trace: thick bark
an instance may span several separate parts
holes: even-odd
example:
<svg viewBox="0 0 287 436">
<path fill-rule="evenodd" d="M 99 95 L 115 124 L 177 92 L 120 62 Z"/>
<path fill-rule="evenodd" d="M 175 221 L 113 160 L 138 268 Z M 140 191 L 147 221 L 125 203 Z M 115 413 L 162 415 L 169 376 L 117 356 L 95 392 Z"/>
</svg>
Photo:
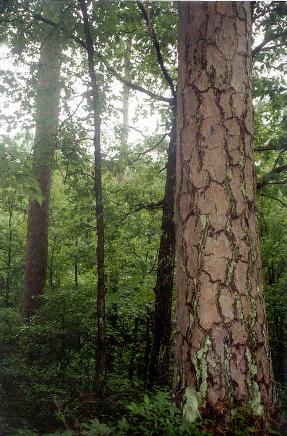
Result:
<svg viewBox="0 0 287 436">
<path fill-rule="evenodd" d="M 268 352 L 264 301 L 260 270 L 260 255 L 255 206 L 255 177 L 251 144 L 252 128 L 251 51 L 250 2 L 179 2 L 179 74 L 177 119 L 178 127 L 178 143 L 176 175 L 177 303 L 177 329 L 174 390 L 176 401 L 183 404 L 186 418 L 193 420 L 201 407 L 215 414 L 229 410 L 233 407 L 249 407 L 254 415 L 266 415 L 274 409 L 274 389 L 270 357 Z"/>
<path fill-rule="evenodd" d="M 102 187 L 101 164 L 102 159 L 101 154 L 101 122 L 100 113 L 99 90 L 95 71 L 94 58 L 94 50 L 93 41 L 89 26 L 89 19 L 85 0 L 79 0 L 80 7 L 83 17 L 83 27 L 85 35 L 88 58 L 88 65 L 90 80 L 92 91 L 93 116 L 94 130 L 94 165 L 95 169 L 94 190 L 96 202 L 96 216 L 97 238 L 97 270 L 98 274 L 97 295 L 98 338 L 97 347 L 97 378 L 99 394 L 102 398 L 105 394 L 106 386 L 106 344 L 105 321 L 105 276 L 104 227 L 103 210 Z"/>
<path fill-rule="evenodd" d="M 173 114 L 172 126 L 169 143 L 167 169 L 162 218 L 160 246 L 158 258 L 157 278 L 155 289 L 154 333 L 149 374 L 149 386 L 157 385 L 162 386 L 167 384 L 168 380 L 171 328 L 172 300 L 175 254 L 175 241 L 174 208 L 175 175 L 176 155 L 176 121 L 175 114 Z"/>
<path fill-rule="evenodd" d="M 55 28 L 49 32 L 42 45 L 41 50 L 38 75 L 36 105 L 36 126 L 33 161 L 33 169 L 41 190 L 43 199 L 38 201 L 34 199 L 30 201 L 28 213 L 27 246 L 25 268 L 24 285 L 21 308 L 21 312 L 24 319 L 28 319 L 37 310 L 39 303 L 38 297 L 44 292 L 47 268 L 48 248 L 48 219 L 49 201 L 51 178 L 51 168 L 56 142 L 58 126 L 60 91 L 60 65 L 61 51 L 59 33 L 58 29 Z M 45 12 L 54 16 L 56 13 L 60 13 L 57 5 L 45 5 Z"/>
</svg>

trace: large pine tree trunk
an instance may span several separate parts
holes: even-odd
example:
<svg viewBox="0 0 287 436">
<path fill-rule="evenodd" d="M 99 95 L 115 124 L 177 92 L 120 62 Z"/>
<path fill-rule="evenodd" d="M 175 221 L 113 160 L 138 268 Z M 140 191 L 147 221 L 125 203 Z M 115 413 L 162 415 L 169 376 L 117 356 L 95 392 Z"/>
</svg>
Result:
<svg viewBox="0 0 287 436">
<path fill-rule="evenodd" d="M 177 282 L 177 330 L 174 392 L 177 401 L 183 404 L 186 418 L 193 420 L 201 407 L 214 412 L 223 412 L 235 406 L 249 407 L 256 416 L 272 410 L 274 397 L 271 363 L 266 340 L 266 326 L 260 268 L 260 258 L 255 206 L 255 178 L 251 143 L 252 127 L 251 54 L 251 23 L 249 2 L 179 2 L 179 74 L 178 97 L 178 145 L 176 174 Z"/>
<path fill-rule="evenodd" d="M 94 131 L 94 166 L 95 170 L 94 189 L 96 204 L 97 251 L 97 271 L 98 275 L 97 294 L 98 339 L 97 342 L 97 379 L 99 396 L 104 397 L 106 389 L 106 338 L 105 315 L 105 241 L 103 209 L 102 186 L 102 178 L 101 167 L 102 163 L 101 148 L 101 121 L 100 112 L 99 91 L 94 62 L 94 48 L 92 36 L 90 30 L 86 1 L 84 0 L 79 0 L 79 2 L 83 18 L 83 27 L 85 35 L 88 60 L 88 67 L 92 92 L 93 117 Z"/>
<path fill-rule="evenodd" d="M 43 199 L 38 201 L 34 199 L 30 201 L 28 213 L 27 246 L 23 294 L 22 297 L 21 312 L 24 319 L 28 319 L 37 310 L 39 302 L 38 296 L 42 294 L 44 290 L 46 279 L 48 251 L 48 222 L 49 200 L 51 180 L 51 170 L 55 147 L 58 127 L 60 91 L 60 66 L 61 50 L 59 33 L 58 29 L 54 28 L 50 30 L 42 43 L 40 57 L 37 86 L 36 105 L 36 126 L 33 161 L 33 170 L 40 186 Z M 59 5 L 45 5 L 44 15 L 55 17 L 59 12 Z"/>
<path fill-rule="evenodd" d="M 168 152 L 168 156 L 166 180 L 163 207 L 160 246 L 158 258 L 157 278 L 156 282 L 155 291 L 154 333 L 149 374 L 149 386 L 157 385 L 162 386 L 167 385 L 168 379 L 171 327 L 172 309 L 172 298 L 175 255 L 175 241 L 174 208 L 175 174 L 176 150 L 176 123 L 175 114 L 173 114 L 172 127 L 170 135 L 170 140 Z"/>
</svg>

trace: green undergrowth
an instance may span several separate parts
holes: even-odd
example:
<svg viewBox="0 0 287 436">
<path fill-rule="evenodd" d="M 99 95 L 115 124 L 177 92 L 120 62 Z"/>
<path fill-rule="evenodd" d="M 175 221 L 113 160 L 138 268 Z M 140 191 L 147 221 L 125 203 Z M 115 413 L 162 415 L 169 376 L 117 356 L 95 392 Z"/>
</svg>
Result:
<svg viewBox="0 0 287 436">
<path fill-rule="evenodd" d="M 222 415 L 221 419 L 204 417 L 198 418 L 196 422 L 192 423 L 188 422 L 183 418 L 182 411 L 173 403 L 169 394 L 165 392 L 158 392 L 150 396 L 144 395 L 143 401 L 137 402 L 133 402 L 127 406 L 124 414 L 117 422 L 103 422 L 96 418 L 89 421 L 69 430 L 65 430 L 52 433 L 46 433 L 41 436 L 136 436 L 205 436 L 221 434 L 228 436 L 243 436 L 264 434 L 277 435 L 282 434 L 278 431 L 270 429 L 265 434 L 259 422 L 254 419 L 248 410 L 233 410 L 228 418 Z M 39 436 L 39 433 L 25 429 L 14 432 L 12 436 Z M 62 418 L 63 423 L 67 426 L 64 416 Z"/>
</svg>

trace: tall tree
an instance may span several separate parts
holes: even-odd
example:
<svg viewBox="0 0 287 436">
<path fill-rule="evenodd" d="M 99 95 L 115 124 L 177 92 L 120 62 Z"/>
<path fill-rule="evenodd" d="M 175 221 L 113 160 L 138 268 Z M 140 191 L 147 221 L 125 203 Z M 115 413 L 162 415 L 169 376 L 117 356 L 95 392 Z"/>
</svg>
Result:
<svg viewBox="0 0 287 436">
<path fill-rule="evenodd" d="M 101 125 L 99 93 L 99 88 L 96 75 L 94 59 L 95 51 L 89 24 L 89 18 L 87 10 L 87 6 L 85 0 L 79 0 L 79 2 L 83 18 L 83 26 L 86 42 L 86 47 L 88 58 L 88 67 L 92 92 L 93 121 L 94 127 L 94 136 L 93 140 L 94 146 L 94 167 L 95 171 L 94 188 L 96 203 L 97 250 L 97 271 L 98 275 L 97 294 L 98 337 L 97 346 L 97 372 L 98 390 L 101 397 L 105 396 L 106 384 L 106 344 L 105 321 L 105 244 L 103 208 L 101 167 L 102 163 L 101 150 Z"/>
<path fill-rule="evenodd" d="M 129 101 L 130 91 L 129 87 L 125 84 L 123 82 L 122 89 L 122 125 L 121 140 L 122 146 L 127 146 L 129 125 Z M 124 76 L 128 81 L 129 77 L 130 65 L 130 60 L 127 54 L 126 55 L 124 61 Z M 131 42 L 129 38 L 128 43 Z"/>
<path fill-rule="evenodd" d="M 149 370 L 149 386 L 157 385 L 162 386 L 167 384 L 168 380 L 170 349 L 170 341 L 172 326 L 172 301 L 174 277 L 175 249 L 174 205 L 175 177 L 176 155 L 176 92 L 172 77 L 165 65 L 161 49 L 160 43 L 156 34 L 152 20 L 152 5 L 147 2 L 146 5 L 138 1 L 137 3 L 145 21 L 148 33 L 155 51 L 157 62 L 163 79 L 170 90 L 172 97 L 170 104 L 171 114 L 171 123 L 170 140 L 168 150 L 168 155 L 162 217 L 160 245 L 158 257 L 157 274 L 155 289 L 154 328 L 153 340 Z"/>
<path fill-rule="evenodd" d="M 178 124 L 178 144 L 176 178 L 177 234 L 177 327 L 174 392 L 177 402 L 183 403 L 186 419 L 193 420 L 201 409 L 207 408 L 216 415 L 234 407 L 248 406 L 254 415 L 267 415 L 274 409 L 274 389 L 271 364 L 267 345 L 263 290 L 260 275 L 260 258 L 255 206 L 256 190 L 251 141 L 252 131 L 251 44 L 251 18 L 249 2 L 179 2 L 179 72 L 177 120 Z"/>
<path fill-rule="evenodd" d="M 172 326 L 172 301 L 174 278 L 175 250 L 174 200 L 175 182 L 176 150 L 176 119 L 175 110 L 173 110 L 172 128 L 170 134 L 164 198 L 163 205 L 160 245 L 158 257 L 157 276 L 155 288 L 154 333 L 149 372 L 149 382 L 150 386 L 157 385 L 162 386 L 168 383 L 170 348 L 170 341 Z"/>
<path fill-rule="evenodd" d="M 34 144 L 33 165 L 33 171 L 41 189 L 42 199 L 31 199 L 28 212 L 27 247 L 25 269 L 24 285 L 21 308 L 21 312 L 24 319 L 29 318 L 37 309 L 39 302 L 38 298 L 44 291 L 46 278 L 48 249 L 48 223 L 49 201 L 53 158 L 57 139 L 58 121 L 59 117 L 61 52 L 59 30 L 56 26 L 47 33 L 41 47 L 37 84 L 36 107 L 36 128 Z M 58 3 L 53 2 L 44 4 L 44 16 L 59 19 L 62 6 Z"/>
<path fill-rule="evenodd" d="M 13 212 L 14 204 L 13 199 L 8 199 L 7 204 L 8 202 L 8 237 L 7 258 L 7 265 L 6 282 L 6 286 L 5 303 L 6 307 L 9 307 L 10 303 L 10 294 L 11 288 L 10 290 L 11 274 L 12 253 L 13 233 L 13 224 L 12 226 Z"/>
</svg>

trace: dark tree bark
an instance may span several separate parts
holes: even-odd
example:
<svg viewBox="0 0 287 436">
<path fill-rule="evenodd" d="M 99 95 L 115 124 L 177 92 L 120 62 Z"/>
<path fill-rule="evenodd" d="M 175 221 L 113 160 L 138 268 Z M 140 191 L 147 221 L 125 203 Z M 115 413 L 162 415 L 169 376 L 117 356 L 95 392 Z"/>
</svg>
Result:
<svg viewBox="0 0 287 436">
<path fill-rule="evenodd" d="M 137 347 L 138 329 L 138 318 L 135 318 L 134 323 L 133 339 L 133 343 L 131 357 L 129 367 L 129 379 L 132 381 L 134 377 L 135 369 L 135 362 L 137 350 L 138 346 Z"/>
<path fill-rule="evenodd" d="M 148 312 L 146 317 L 145 324 L 145 344 L 144 363 L 144 382 L 147 387 L 148 384 L 148 374 L 150 361 L 151 345 L 151 337 L 150 333 L 151 321 L 150 313 Z"/>
<path fill-rule="evenodd" d="M 176 117 L 174 108 L 173 115 L 172 126 L 168 151 L 168 157 L 165 190 L 163 205 L 160 246 L 158 258 L 157 278 L 155 289 L 154 333 L 149 372 L 149 383 L 150 387 L 156 385 L 163 386 L 167 384 L 168 380 L 170 349 L 171 323 L 172 315 L 172 301 L 174 270 L 175 254 L 175 241 L 174 208 L 175 175 L 176 155 Z"/>
<path fill-rule="evenodd" d="M 29 319 L 37 310 L 39 303 L 39 296 L 43 294 L 46 280 L 48 253 L 48 216 L 51 179 L 51 169 L 56 143 L 59 113 L 60 87 L 60 64 L 61 52 L 59 32 L 56 27 L 50 30 L 43 43 L 41 49 L 37 86 L 36 107 L 36 128 L 34 145 L 33 166 L 35 176 L 38 181 L 43 199 L 39 200 L 31 199 L 28 212 L 27 249 L 25 266 L 24 285 L 21 307 L 22 319 Z M 57 5 L 45 5 L 45 13 L 50 14 L 60 13 Z"/>
<path fill-rule="evenodd" d="M 92 91 L 93 118 L 94 128 L 94 165 L 95 171 L 94 188 L 96 203 L 96 216 L 97 238 L 97 270 L 98 274 L 97 297 L 98 336 L 97 349 L 97 378 L 99 394 L 102 398 L 105 394 L 106 386 L 106 344 L 105 321 L 105 253 L 104 240 L 105 242 L 104 230 L 102 187 L 101 164 L 102 159 L 101 154 L 101 120 L 100 113 L 99 90 L 96 75 L 94 61 L 94 47 L 89 25 L 89 19 L 85 0 L 79 0 L 79 2 L 83 18 L 83 27 L 85 35 L 88 60 L 88 65 L 90 80 Z"/>
<path fill-rule="evenodd" d="M 10 288 L 11 274 L 12 252 L 13 229 L 12 227 L 13 209 L 13 203 L 10 199 L 8 202 L 8 211 L 9 215 L 8 224 L 8 242 L 7 263 L 7 267 L 5 293 L 5 303 L 6 307 L 9 307 L 10 303 Z"/>
<path fill-rule="evenodd" d="M 130 89 L 124 82 L 122 85 L 122 123 L 120 133 L 119 159 L 118 168 L 117 180 L 119 184 L 123 183 L 125 176 L 126 156 L 128 152 L 129 123 L 129 105 Z M 130 63 L 129 54 L 126 54 L 124 60 L 124 76 L 128 81 L 130 69 Z"/>
<path fill-rule="evenodd" d="M 58 240 L 54 240 L 53 243 L 51 251 L 50 259 L 49 270 L 49 281 L 51 289 L 55 288 L 54 287 L 54 260 L 55 252 Z"/>
<path fill-rule="evenodd" d="M 155 385 L 164 386 L 168 381 L 171 326 L 172 304 L 172 298 L 174 271 L 175 245 L 174 208 L 175 173 L 176 157 L 176 110 L 175 106 L 176 92 L 172 77 L 165 65 L 161 50 L 161 46 L 156 34 L 152 20 L 150 4 L 144 4 L 138 1 L 138 6 L 141 11 L 147 27 L 148 32 L 156 54 L 157 62 L 162 74 L 162 78 L 167 84 L 173 97 L 170 103 L 172 111 L 172 125 L 168 153 L 168 157 L 165 190 L 163 206 L 160 247 L 158 256 L 157 279 L 155 289 L 155 307 L 154 311 L 153 340 L 149 370 L 149 378 L 148 383 L 150 387 Z"/>
<path fill-rule="evenodd" d="M 78 266 L 78 240 L 76 237 L 75 243 L 75 247 L 74 264 L 74 283 L 76 288 L 78 288 L 78 273 L 79 275 Z"/>
<path fill-rule="evenodd" d="M 122 87 L 122 123 L 121 142 L 121 146 L 123 147 L 127 147 L 128 138 L 129 132 L 129 101 L 130 91 L 129 87 L 125 84 L 123 84 Z M 127 54 L 124 60 L 124 75 L 127 80 L 129 79 L 130 65 L 130 60 Z M 128 43 L 130 42 L 128 39 Z"/>
<path fill-rule="evenodd" d="M 177 296 L 177 332 L 175 362 L 174 394 L 177 402 L 183 404 L 185 418 L 194 420 L 200 410 L 207 410 L 211 413 L 225 415 L 233 407 L 248 407 L 255 416 L 269 415 L 274 409 L 274 387 L 271 364 L 268 348 L 261 273 L 260 252 L 255 209 L 255 194 L 256 190 L 251 141 L 252 129 L 251 48 L 251 23 L 249 2 L 179 2 L 179 74 L 177 119 L 178 141 L 176 180 Z"/>
</svg>

